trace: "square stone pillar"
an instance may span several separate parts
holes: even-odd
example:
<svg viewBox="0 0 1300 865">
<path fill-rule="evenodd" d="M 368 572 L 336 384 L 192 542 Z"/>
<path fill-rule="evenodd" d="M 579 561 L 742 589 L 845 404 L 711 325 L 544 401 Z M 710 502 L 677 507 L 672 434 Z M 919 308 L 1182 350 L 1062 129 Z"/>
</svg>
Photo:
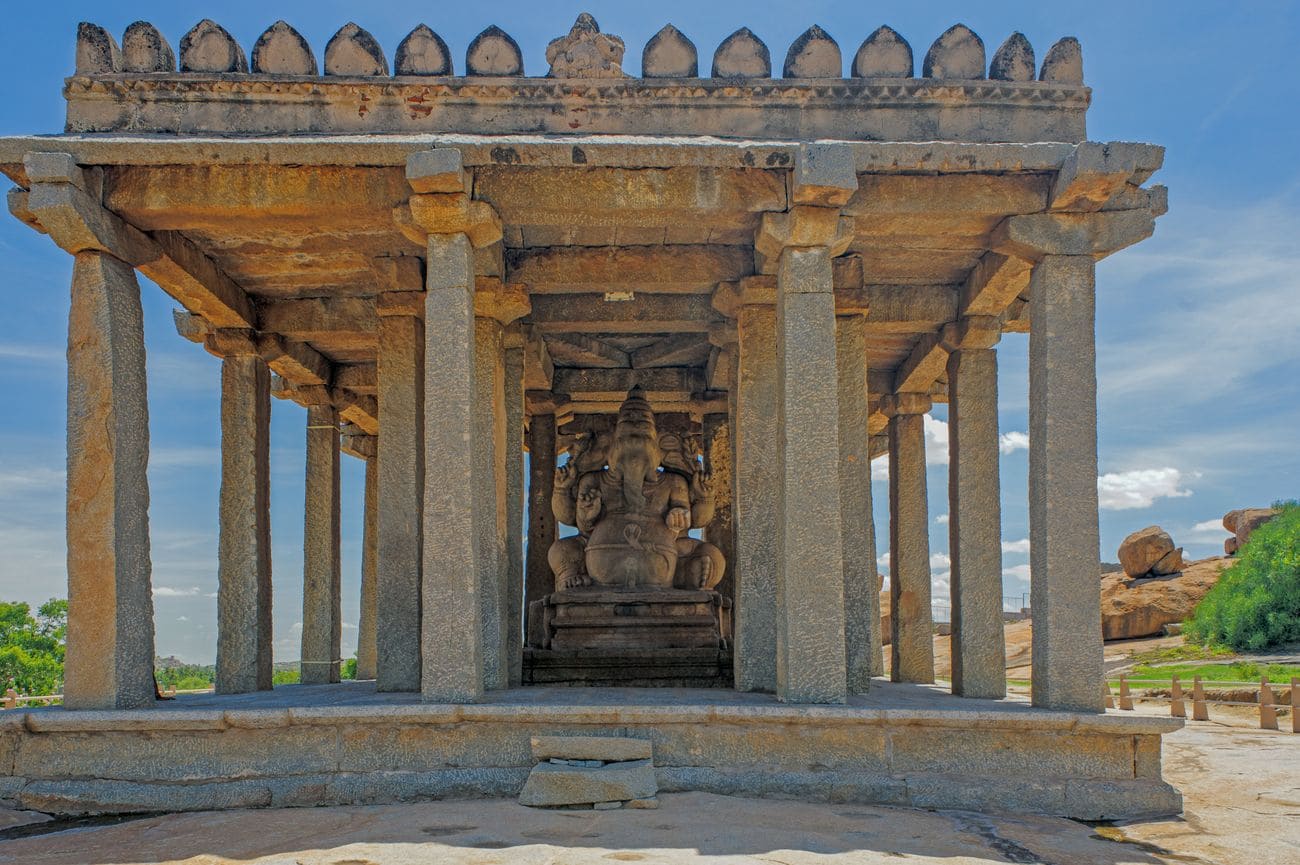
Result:
<svg viewBox="0 0 1300 865">
<path fill-rule="evenodd" d="M 256 353 L 252 340 L 244 337 L 244 352 L 233 345 L 222 361 L 221 426 L 222 468 L 220 493 L 218 563 L 218 632 L 215 681 L 216 693 L 241 693 L 272 689 L 272 570 L 271 566 L 269 438 L 270 412 L 270 370 Z"/>
<path fill-rule="evenodd" d="M 884 409 L 889 416 L 890 560 L 891 639 L 891 680 L 897 682 L 934 683 L 933 628 L 924 418 L 930 407 L 930 397 L 921 394 L 905 393 L 884 399 Z"/>
<path fill-rule="evenodd" d="M 776 691 L 776 544 L 779 490 L 777 472 L 777 415 L 776 312 L 773 306 L 753 305 L 741 307 L 737 318 L 738 358 L 735 388 L 735 459 L 733 477 L 733 503 L 736 532 L 735 562 L 734 681 L 737 690 L 772 692 Z"/>
<path fill-rule="evenodd" d="M 777 535 L 776 539 L 777 695 L 781 701 L 803 703 L 838 703 L 846 700 L 845 609 L 839 471 L 830 468 L 840 463 L 838 380 L 835 311 L 829 248 L 784 248 L 777 273 Z"/>
<path fill-rule="evenodd" d="M 525 597 L 526 605 L 541 599 L 554 591 L 554 577 L 548 562 L 548 553 L 557 536 L 556 520 L 551 506 L 556 462 L 556 423 L 554 414 L 532 414 L 528 429 L 529 458 L 527 559 L 525 573 Z"/>
<path fill-rule="evenodd" d="M 421 311 L 380 304 L 377 368 L 378 401 L 382 431 L 377 442 L 377 498 L 376 519 L 377 553 L 376 598 L 378 627 L 376 633 L 376 678 L 378 691 L 418 691 L 421 687 L 422 539 L 425 471 L 424 424 L 425 328 Z"/>
<path fill-rule="evenodd" d="M 949 356 L 947 368 L 949 392 L 949 487 L 952 633 L 951 642 L 953 693 L 963 696 L 996 699 L 1005 698 L 1005 645 L 1002 615 L 1002 568 L 996 349 L 975 346 L 996 341 L 996 321 L 979 333 L 987 337 L 979 343 L 969 339 Z"/>
<path fill-rule="evenodd" d="M 524 580 L 523 571 L 523 521 L 524 517 L 523 434 L 524 407 L 523 392 L 524 360 L 520 336 L 516 333 L 506 337 L 520 344 L 510 345 L 504 351 L 505 464 L 506 486 L 506 577 L 502 583 L 505 594 L 503 610 L 505 614 L 508 685 L 513 688 L 522 684 L 523 612 Z"/>
<path fill-rule="evenodd" d="M 473 250 L 466 234 L 429 234 L 427 242 L 425 314 L 424 443 L 427 465 L 437 466 L 437 476 L 424 485 L 422 610 L 421 614 L 422 696 L 428 702 L 472 702 L 481 698 L 484 686 L 484 604 L 495 604 L 495 587 L 484 584 L 482 562 L 491 559 L 491 550 L 482 549 L 482 539 L 495 533 L 494 518 L 481 532 L 477 525 L 487 517 L 481 506 L 482 452 L 492 445 L 476 439 L 476 390 Z"/>
<path fill-rule="evenodd" d="M 340 681 L 341 625 L 340 514 L 340 436 L 336 409 L 329 405 L 308 406 L 306 440 L 306 479 L 304 547 L 304 590 L 300 668 L 302 684 L 336 683 Z"/>
<path fill-rule="evenodd" d="M 734 599 L 735 593 L 735 533 L 732 500 L 732 479 L 733 453 L 731 429 L 727 414 L 715 413 L 705 415 L 703 419 L 704 451 L 704 467 L 711 477 L 715 498 L 714 516 L 703 530 L 703 538 L 722 552 L 726 568 L 722 579 L 714 589 L 724 597 Z"/>
<path fill-rule="evenodd" d="M 132 266 L 101 252 L 79 252 L 74 259 L 69 320 L 67 428 L 67 559 L 69 606 L 64 681 L 64 707 L 71 709 L 128 709 L 154 704 L 154 629 L 148 513 L 148 413 L 143 325 L 139 288 Z"/>
<path fill-rule="evenodd" d="M 370 456 L 366 460 L 365 473 L 363 543 L 360 610 L 359 616 L 356 679 L 361 680 L 377 679 L 377 573 L 378 551 L 377 525 L 378 495 L 378 459 Z"/>
<path fill-rule="evenodd" d="M 1095 330 L 1095 265 L 1091 256 L 1048 256 L 1035 263 L 1030 280 L 1030 393 L 1029 506 L 1031 548 L 1032 670 L 1033 704 L 1050 709 L 1103 712 L 1103 652 L 1097 571 L 1099 558 Z"/>
<path fill-rule="evenodd" d="M 473 499 L 476 555 L 479 574 L 483 655 L 483 685 L 486 690 L 508 687 L 508 651 L 506 593 L 508 560 L 506 550 L 506 432 L 503 327 L 497 319 L 481 316 L 475 318 L 474 341 L 473 453 L 474 465 Z"/>
<path fill-rule="evenodd" d="M 839 389 L 839 468 L 841 523 L 843 530 L 843 556 L 846 665 L 849 693 L 866 693 L 871 676 L 883 675 L 883 655 L 872 497 L 868 423 L 867 344 L 865 315 L 849 315 L 836 318 L 836 349 Z"/>
</svg>

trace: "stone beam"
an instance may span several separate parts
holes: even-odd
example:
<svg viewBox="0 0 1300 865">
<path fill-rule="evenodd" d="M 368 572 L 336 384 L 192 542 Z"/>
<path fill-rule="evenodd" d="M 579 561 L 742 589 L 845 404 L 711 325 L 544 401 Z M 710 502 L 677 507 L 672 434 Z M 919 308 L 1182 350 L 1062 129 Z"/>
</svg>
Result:
<svg viewBox="0 0 1300 865">
<path fill-rule="evenodd" d="M 1097 211 L 1124 189 L 1127 184 L 1141 184 L 1162 166 L 1164 153 L 1163 148 L 1145 144 L 1082 142 L 1066 157 L 1051 188 L 1049 206 L 1052 211 Z"/>
<path fill-rule="evenodd" d="M 173 232 L 144 233 L 99 203 L 98 172 L 85 172 L 65 153 L 29 153 L 23 162 L 31 188 L 26 196 L 10 196 L 9 204 L 16 216 L 27 222 L 35 220 L 58 245 L 70 252 L 103 251 L 136 267 L 192 312 L 200 313 L 217 327 L 254 328 L 258 320 L 250 299 L 218 266 L 187 239 Z"/>
<path fill-rule="evenodd" d="M 898 366 L 890 393 L 928 393 L 934 382 L 944 373 L 950 353 L 954 350 L 955 325 L 947 325 L 939 331 L 923 334 L 910 355 Z"/>
<path fill-rule="evenodd" d="M 658 403 L 669 401 L 688 401 L 693 394 L 703 391 L 705 384 L 702 369 L 666 367 L 640 370 L 626 369 L 582 369 L 562 368 L 556 370 L 553 391 L 568 395 L 576 401 L 621 401 L 634 385 L 640 385 L 658 412 L 663 410 Z"/>
<path fill-rule="evenodd" d="M 285 339 L 273 333 L 262 333 L 256 337 L 258 354 L 273 372 L 296 385 L 330 385 L 332 375 L 329 361 L 307 344 Z"/>
<path fill-rule="evenodd" d="M 1008 217 L 999 224 L 991 236 L 990 246 L 995 252 L 1035 261 L 1046 255 L 1080 255 L 1101 258 L 1150 237 L 1154 230 L 1154 216 L 1149 209 L 1098 213 L 1047 213 Z"/>
<path fill-rule="evenodd" d="M 955 319 L 958 314 L 958 292 L 952 288 L 939 285 L 876 285 L 865 288 L 865 303 L 868 309 L 866 323 L 868 333 L 912 333 L 928 331 Z"/>
<path fill-rule="evenodd" d="M 378 390 L 377 373 L 375 364 L 350 364 L 338 366 L 335 370 L 333 382 L 334 386 L 346 389 L 354 393 L 364 395 L 376 395 Z"/>
<path fill-rule="evenodd" d="M 551 390 L 555 367 L 553 358 L 549 350 L 547 342 L 533 332 L 531 327 L 525 327 L 523 334 L 524 364 L 524 390 Z"/>
<path fill-rule="evenodd" d="M 639 295 L 628 301 L 606 301 L 603 294 L 579 295 L 533 295 L 531 319 L 535 329 L 543 333 L 631 333 L 707 332 L 710 325 L 718 320 L 707 295 Z"/>
<path fill-rule="evenodd" d="M 346 434 L 341 436 L 340 449 L 342 453 L 361 459 L 366 460 L 376 456 L 378 447 L 378 436 L 362 433 L 360 434 Z"/>
<path fill-rule="evenodd" d="M 379 413 L 377 399 L 373 396 L 358 394 L 337 387 L 333 392 L 333 402 L 341 419 L 355 425 L 369 435 L 377 435 L 379 431 Z"/>
<path fill-rule="evenodd" d="M 634 369 L 644 369 L 658 367 L 689 366 L 699 361 L 703 351 L 709 347 L 708 341 L 695 334 L 681 334 L 663 339 L 650 345 L 633 350 L 630 354 L 631 364 Z"/>
<path fill-rule="evenodd" d="M 316 298 L 273 300 L 261 306 L 261 330 L 278 333 L 291 340 L 304 341 L 333 337 L 351 337 L 374 343 L 377 325 L 376 303 L 373 298 L 351 297 Z"/>
<path fill-rule="evenodd" d="M 1022 258 L 1000 254 L 996 252 L 987 252 L 972 271 L 960 291 L 960 314 L 965 315 L 1001 315 L 1010 303 L 1027 290 L 1031 269 L 1030 264 Z"/>
<path fill-rule="evenodd" d="M 694 394 L 690 398 L 670 399 L 652 399 L 654 411 L 658 415 L 677 413 L 686 414 L 697 420 L 708 413 L 724 413 L 728 407 L 727 395 L 712 391 Z M 596 399 L 588 400 L 579 395 L 565 406 L 563 415 L 557 412 L 557 422 L 566 422 L 574 416 L 585 414 L 596 415 L 616 415 L 626 396 L 626 391 L 617 399 Z"/>
<path fill-rule="evenodd" d="M 883 174 L 860 174 L 856 193 L 842 209 L 846 216 L 919 215 L 941 215 L 947 217 L 1035 213 L 1046 208 L 1050 178 L 1047 174 Z"/>
<path fill-rule="evenodd" d="M 599 339 L 581 334 L 566 333 L 548 335 L 545 340 L 552 359 L 566 365 L 605 368 L 626 368 L 631 366 L 629 353 Z"/>
<path fill-rule="evenodd" d="M 736 280 L 753 273 L 753 251 L 746 246 L 684 245 L 601 247 L 541 247 L 506 250 L 506 268 L 510 279 L 553 292 L 588 292 L 614 289 L 651 292 L 686 293 L 710 291 L 719 281 Z"/>
</svg>

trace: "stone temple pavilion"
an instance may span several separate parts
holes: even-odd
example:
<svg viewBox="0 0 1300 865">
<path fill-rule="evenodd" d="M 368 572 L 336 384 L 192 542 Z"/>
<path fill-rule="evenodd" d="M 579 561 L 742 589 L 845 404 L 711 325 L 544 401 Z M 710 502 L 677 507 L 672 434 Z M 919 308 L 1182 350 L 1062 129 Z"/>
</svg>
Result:
<svg viewBox="0 0 1300 865">
<path fill-rule="evenodd" d="M 1144 184 L 1163 162 L 1160 146 L 1088 141 L 1081 46 L 1065 37 L 1041 58 L 1018 32 L 991 54 L 969 28 L 951 27 L 918 59 L 900 34 L 880 26 L 850 55 L 815 25 L 791 44 L 778 71 L 759 37 L 741 27 L 707 57 L 670 24 L 645 43 L 639 76 L 623 68 L 624 44 L 585 15 L 546 48 L 548 76 L 524 77 L 521 47 L 497 26 L 484 30 L 462 55 L 421 24 L 388 56 L 367 31 L 348 23 L 318 52 L 284 21 L 272 25 L 247 52 L 216 22 L 202 20 L 173 47 L 150 23 L 133 23 L 121 37 L 80 24 L 62 135 L 0 138 L 9 212 L 74 256 L 68 348 L 68 639 L 64 708 L 3 713 L 3 795 L 29 808 L 66 813 L 321 804 L 517 794 L 531 766 L 529 736 L 569 732 L 650 739 L 659 788 L 957 808 L 1001 808 L 1097 819 L 1178 812 L 1181 797 L 1160 778 L 1160 736 L 1179 722 L 1105 714 L 1099 602 L 1094 304 L 1095 261 L 1150 236 L 1167 192 Z M 177 331 L 222 359 L 217 693 L 156 700 L 148 516 L 148 403 L 138 270 L 175 300 Z M 1005 698 L 996 347 L 1004 332 L 1029 333 L 1032 701 Z M 307 407 L 302 685 L 272 689 L 268 426 L 272 396 Z M 952 687 L 935 685 L 923 415 L 946 402 L 950 427 Z M 365 538 L 358 681 L 340 683 L 340 455 L 366 461 Z M 870 461 L 888 453 L 890 620 L 882 635 Z"/>
</svg>

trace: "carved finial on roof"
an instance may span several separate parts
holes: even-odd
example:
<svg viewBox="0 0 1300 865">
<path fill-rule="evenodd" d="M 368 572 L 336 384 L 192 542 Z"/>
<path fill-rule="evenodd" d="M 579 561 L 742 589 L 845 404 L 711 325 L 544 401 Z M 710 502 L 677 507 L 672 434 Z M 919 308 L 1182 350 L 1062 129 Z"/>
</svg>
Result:
<svg viewBox="0 0 1300 865">
<path fill-rule="evenodd" d="M 924 60 L 922 74 L 924 78 L 966 80 L 976 80 L 985 78 L 985 48 L 981 39 L 965 25 L 957 24 L 945 31 L 931 46 Z"/>
<path fill-rule="evenodd" d="M 385 53 L 378 42 L 369 32 L 349 21 L 328 41 L 324 56 L 324 70 L 326 75 L 349 76 L 381 76 L 389 74 Z"/>
<path fill-rule="evenodd" d="M 473 76 L 498 76 L 517 77 L 523 75 L 523 66 L 522 55 L 518 45 L 512 37 L 496 25 L 491 25 L 479 34 L 472 42 L 467 50 L 466 63 L 466 74 Z"/>
<path fill-rule="evenodd" d="M 1049 50 L 1044 60 L 1040 76 L 1040 81 L 1068 84 L 1083 84 L 1083 72 L 1081 48 L 1079 41 L 1073 37 L 1065 37 L 1054 44 Z"/>
<path fill-rule="evenodd" d="M 989 79 L 1022 82 L 1034 81 L 1036 66 L 1033 49 L 1027 38 L 1019 32 L 1014 32 L 996 51 L 990 64 Z"/>
<path fill-rule="evenodd" d="M 122 45 L 123 71 L 131 73 L 143 73 L 172 72 L 176 71 L 176 57 L 170 45 L 153 24 L 143 21 L 137 21 L 128 26 L 124 34 Z"/>
<path fill-rule="evenodd" d="M 453 74 L 452 57 L 444 40 L 435 32 L 424 24 L 420 24 L 409 33 L 398 47 L 395 57 L 395 75 L 449 76 Z"/>
<path fill-rule="evenodd" d="M 698 53 L 695 45 L 676 28 L 672 24 L 668 24 L 658 32 L 647 42 L 642 55 L 642 78 L 694 78 L 698 76 Z"/>
<path fill-rule="evenodd" d="M 180 61 L 180 72 L 205 73 L 248 73 L 248 64 L 243 49 L 224 28 L 209 19 L 203 19 L 183 37 L 179 45 Z"/>
<path fill-rule="evenodd" d="M 818 25 L 813 25 L 796 39 L 789 48 L 783 67 L 783 78 L 842 78 L 842 60 L 839 46 L 831 36 Z"/>
<path fill-rule="evenodd" d="M 770 53 L 766 45 L 747 27 L 741 27 L 722 42 L 716 51 L 713 59 L 712 76 L 723 78 L 771 78 L 771 64 Z"/>
<path fill-rule="evenodd" d="M 583 12 L 577 19 L 567 35 L 551 41 L 546 49 L 546 58 L 550 66 L 549 76 L 556 78 L 620 78 L 624 76 L 621 65 L 625 47 L 622 39 L 616 36 L 601 33 L 598 24 L 590 14 Z"/>
<path fill-rule="evenodd" d="M 82 22 L 78 25 L 76 47 L 75 72 L 79 75 L 91 75 L 110 74 L 120 71 L 122 67 L 121 53 L 114 37 L 102 27 L 92 23 Z"/>
<path fill-rule="evenodd" d="M 887 26 L 881 26 L 862 43 L 853 61 L 852 72 L 853 77 L 864 78 L 910 78 L 913 74 L 913 52 L 908 42 L 894 30 Z"/>
<path fill-rule="evenodd" d="M 318 67 L 310 45 L 304 37 L 283 19 L 272 24 L 259 38 L 252 51 L 252 69 L 253 73 L 307 76 L 317 76 Z"/>
</svg>

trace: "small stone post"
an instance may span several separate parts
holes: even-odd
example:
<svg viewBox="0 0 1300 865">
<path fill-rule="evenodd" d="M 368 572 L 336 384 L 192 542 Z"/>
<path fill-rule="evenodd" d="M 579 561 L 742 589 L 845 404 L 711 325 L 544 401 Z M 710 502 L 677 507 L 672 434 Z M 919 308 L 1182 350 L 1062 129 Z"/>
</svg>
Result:
<svg viewBox="0 0 1300 865">
<path fill-rule="evenodd" d="M 839 392 L 839 425 L 840 447 L 839 470 L 843 555 L 846 660 L 849 693 L 866 693 L 871 675 L 883 675 L 883 654 L 872 498 L 868 427 L 867 342 L 864 315 L 840 315 L 836 320 L 836 331 Z"/>
<path fill-rule="evenodd" d="M 139 288 L 133 268 L 108 254 L 80 251 L 74 259 L 69 320 L 67 430 L 67 559 L 69 606 L 63 704 L 70 709 L 128 709 L 154 703 L 154 628 L 148 519 L 148 415 L 143 324 Z"/>
<path fill-rule="evenodd" d="M 1274 697 L 1270 684 L 1266 676 L 1261 676 L 1260 686 L 1258 699 L 1259 703 L 1259 721 L 1260 729 L 1279 730 L 1278 725 Z"/>
<path fill-rule="evenodd" d="M 1177 675 L 1173 675 L 1171 682 L 1171 698 L 1170 705 L 1171 717 L 1186 718 L 1186 712 L 1181 683 Z"/>
<path fill-rule="evenodd" d="M 891 679 L 896 682 L 934 683 L 934 669 L 929 528 L 924 429 L 924 416 L 931 404 L 928 396 L 910 392 L 882 398 L 882 406 L 889 417 L 890 561 L 891 637 Z"/>
<path fill-rule="evenodd" d="M 556 461 L 556 428 L 555 415 L 551 413 L 533 413 L 528 430 L 529 458 L 527 562 L 525 572 L 525 602 L 528 606 L 554 592 L 554 579 L 547 557 L 550 548 L 556 539 L 557 527 L 551 505 Z M 527 632 L 532 633 L 535 627 L 529 622 Z"/>
<path fill-rule="evenodd" d="M 1208 705 L 1206 701 L 1204 690 L 1200 676 L 1195 676 L 1193 686 L 1193 720 L 1202 721 L 1209 721 L 1208 709 Z"/>
<path fill-rule="evenodd" d="M 1047 255 L 1034 265 L 1030 282 L 1030 395 L 1029 504 L 1031 552 L 1032 666 L 1032 700 L 1034 705 L 1056 709 L 1093 712 L 1104 710 L 1098 686 L 1103 676 L 1100 596 L 1096 586 L 1099 555 L 1097 470 L 1096 377 L 1094 318 L 1095 289 L 1093 257 L 1081 255 Z"/>
<path fill-rule="evenodd" d="M 524 403 L 523 398 L 524 352 L 517 326 L 507 337 L 504 362 L 505 451 L 504 456 L 506 483 L 505 507 L 506 515 L 505 578 L 502 582 L 504 596 L 503 607 L 505 618 L 508 685 L 515 688 L 522 683 L 523 613 L 524 582 L 523 569 L 523 521 L 524 517 L 523 438 Z"/>
<path fill-rule="evenodd" d="M 776 465 L 777 420 L 776 314 L 773 306 L 749 305 L 740 308 L 738 319 L 738 354 L 735 423 L 735 460 L 733 476 L 733 503 L 736 532 L 734 650 L 734 677 L 736 690 L 774 692 L 776 688 L 776 576 L 777 488 Z"/>
<path fill-rule="evenodd" d="M 302 684 L 336 683 L 340 681 L 341 625 L 340 516 L 340 437 L 336 409 L 330 405 L 312 405 L 307 409 L 304 556 L 304 591 L 300 667 Z"/>
<path fill-rule="evenodd" d="M 423 317 L 423 296 L 417 292 L 382 292 L 378 299 L 377 386 L 382 433 L 377 440 L 376 531 L 377 555 L 376 591 L 377 621 L 383 624 L 376 631 L 376 678 L 378 691 L 415 691 L 421 688 L 420 630 L 422 595 L 422 515 L 425 476 L 424 421 L 425 327 Z"/>
<path fill-rule="evenodd" d="M 218 632 L 215 689 L 217 693 L 242 693 L 271 689 L 273 672 L 271 603 L 272 597 L 269 446 L 270 432 L 270 372 L 247 333 L 217 333 L 210 339 L 223 354 L 221 415 L 222 461 L 218 563 Z"/>
<path fill-rule="evenodd" d="M 949 488 L 952 628 L 951 641 L 953 694 L 998 700 L 1006 696 L 1004 627 L 1002 619 L 1002 573 L 997 371 L 996 349 L 992 348 L 1001 334 L 997 319 L 980 318 L 964 320 L 958 327 L 960 348 L 950 354 L 947 367 L 949 394 Z"/>
<path fill-rule="evenodd" d="M 376 456 L 366 458 L 365 475 L 363 543 L 360 612 L 359 616 L 356 679 L 361 680 L 377 679 L 377 569 L 378 551 L 377 524 L 378 462 Z"/>
</svg>

